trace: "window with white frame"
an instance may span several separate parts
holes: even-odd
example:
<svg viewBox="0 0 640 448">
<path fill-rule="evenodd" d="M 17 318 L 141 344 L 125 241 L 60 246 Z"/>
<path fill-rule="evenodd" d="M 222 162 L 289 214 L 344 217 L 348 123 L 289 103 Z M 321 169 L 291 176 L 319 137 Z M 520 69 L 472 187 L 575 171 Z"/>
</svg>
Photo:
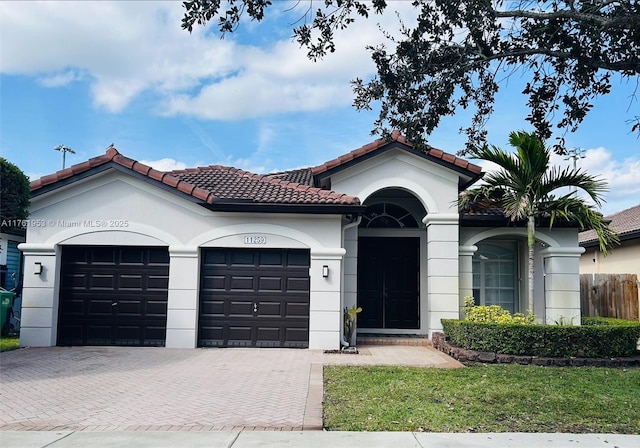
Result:
<svg viewBox="0 0 640 448">
<path fill-rule="evenodd" d="M 516 241 L 497 241 L 489 240 L 475 244 L 478 248 L 473 257 L 473 293 L 477 305 L 498 305 L 508 310 L 512 313 L 518 312 L 518 289 L 517 274 L 518 246 Z"/>
</svg>

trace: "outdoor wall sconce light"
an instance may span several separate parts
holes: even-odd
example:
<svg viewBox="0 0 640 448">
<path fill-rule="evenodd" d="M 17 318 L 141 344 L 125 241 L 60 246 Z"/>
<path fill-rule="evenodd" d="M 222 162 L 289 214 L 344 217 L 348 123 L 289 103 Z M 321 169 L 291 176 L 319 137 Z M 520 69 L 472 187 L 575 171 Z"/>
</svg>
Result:
<svg viewBox="0 0 640 448">
<path fill-rule="evenodd" d="M 324 265 L 322 269 L 322 275 L 325 279 L 326 278 L 329 276 L 329 267 L 326 265 Z"/>
<path fill-rule="evenodd" d="M 35 262 L 35 266 L 34 273 L 36 275 L 41 275 L 43 270 L 43 267 L 41 262 Z"/>
</svg>

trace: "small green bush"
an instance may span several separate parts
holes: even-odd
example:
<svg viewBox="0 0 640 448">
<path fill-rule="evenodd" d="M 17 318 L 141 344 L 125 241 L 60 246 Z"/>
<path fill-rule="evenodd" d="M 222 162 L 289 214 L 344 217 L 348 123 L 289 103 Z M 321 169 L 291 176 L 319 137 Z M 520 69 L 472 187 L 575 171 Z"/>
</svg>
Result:
<svg viewBox="0 0 640 448">
<path fill-rule="evenodd" d="M 464 299 L 464 305 L 463 310 L 466 316 L 465 320 L 470 322 L 508 324 L 534 324 L 536 316 L 529 309 L 526 316 L 521 313 L 516 313 L 512 316 L 509 311 L 497 305 L 481 306 L 476 306 L 473 296 L 466 296 Z"/>
<path fill-rule="evenodd" d="M 604 324 L 585 318 L 588 324 L 579 326 L 505 324 L 471 322 L 464 320 L 442 320 L 444 331 L 454 345 L 470 350 L 494 352 L 504 354 L 549 357 L 577 357 L 606 358 L 632 356 L 636 353 L 637 342 L 640 337 L 640 323 L 631 321 L 611 322 Z"/>
</svg>

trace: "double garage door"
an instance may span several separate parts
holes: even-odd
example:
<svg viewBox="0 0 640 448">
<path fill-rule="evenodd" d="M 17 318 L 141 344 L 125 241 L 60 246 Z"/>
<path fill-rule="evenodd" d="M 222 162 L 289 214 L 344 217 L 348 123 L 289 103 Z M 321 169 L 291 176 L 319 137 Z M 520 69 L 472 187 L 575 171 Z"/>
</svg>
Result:
<svg viewBox="0 0 640 448">
<path fill-rule="evenodd" d="M 201 264 L 198 333 L 198 346 L 205 347 L 255 346 L 260 347 L 308 347 L 309 321 L 309 250 L 259 249 L 202 249 Z M 63 248 L 58 324 L 58 345 L 114 345 L 165 346 L 169 267 L 168 248 L 146 247 L 126 247 L 68 246 Z"/>
</svg>

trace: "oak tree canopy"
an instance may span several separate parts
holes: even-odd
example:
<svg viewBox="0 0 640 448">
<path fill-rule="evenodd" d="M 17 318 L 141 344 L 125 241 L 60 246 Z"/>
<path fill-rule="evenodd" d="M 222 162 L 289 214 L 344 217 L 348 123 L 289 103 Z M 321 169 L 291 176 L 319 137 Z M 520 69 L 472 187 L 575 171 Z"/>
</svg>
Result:
<svg viewBox="0 0 640 448">
<path fill-rule="evenodd" d="M 442 117 L 452 115 L 460 108 L 471 108 L 474 113 L 470 123 L 461 130 L 467 134 L 466 152 L 483 145 L 486 139 L 485 123 L 494 110 L 495 98 L 502 81 L 518 71 L 527 79 L 523 92 L 528 98 L 528 119 L 540 139 L 548 140 L 556 130 L 561 135 L 575 131 L 593 106 L 595 98 L 611 93 L 613 77 L 638 85 L 640 81 L 640 0 L 555 0 L 547 1 L 467 0 L 413 0 L 412 5 L 417 9 L 418 17 L 414 24 L 400 23 L 400 37 L 387 36 L 388 44 L 368 47 L 378 72 L 370 79 L 356 79 L 352 81 L 355 96 L 354 105 L 358 110 L 380 108 L 373 132 L 384 136 L 396 128 L 417 146 L 428 150 L 427 137 L 438 125 Z M 335 34 L 358 20 L 370 20 L 394 5 L 389 0 L 300 0 L 296 6 L 304 11 L 301 20 L 292 26 L 293 36 L 314 62 L 335 50 Z M 270 0 L 190 0 L 182 2 L 185 9 L 181 27 L 191 32 L 195 25 L 206 25 L 214 20 L 222 35 L 234 32 L 244 20 L 262 21 L 272 4 Z M 636 97 L 630 99 L 633 117 L 627 121 L 632 131 L 640 133 L 640 114 Z M 553 148 L 560 153 L 565 151 L 561 137 Z"/>
</svg>

